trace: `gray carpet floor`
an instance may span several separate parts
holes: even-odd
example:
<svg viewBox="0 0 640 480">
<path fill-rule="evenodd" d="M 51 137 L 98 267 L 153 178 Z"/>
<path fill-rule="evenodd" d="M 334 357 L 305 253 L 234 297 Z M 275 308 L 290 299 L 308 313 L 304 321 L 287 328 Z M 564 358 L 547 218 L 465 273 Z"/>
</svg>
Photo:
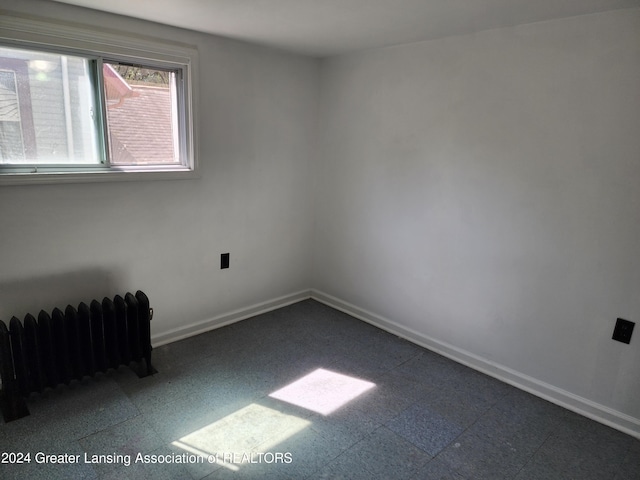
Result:
<svg viewBox="0 0 640 480">
<path fill-rule="evenodd" d="M 0 451 L 28 455 L 31 462 L 18 464 L 16 455 L 0 457 L 0 479 L 245 479 L 518 479 L 640 480 L 640 441 L 479 373 L 312 300 L 308 300 L 154 350 L 152 359 L 159 374 L 139 380 L 127 367 L 29 397 L 30 417 L 0 425 Z"/>
</svg>

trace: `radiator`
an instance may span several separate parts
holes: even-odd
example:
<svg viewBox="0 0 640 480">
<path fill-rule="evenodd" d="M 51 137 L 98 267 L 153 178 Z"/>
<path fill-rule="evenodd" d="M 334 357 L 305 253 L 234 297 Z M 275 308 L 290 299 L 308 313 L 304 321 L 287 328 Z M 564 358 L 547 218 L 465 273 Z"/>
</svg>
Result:
<svg viewBox="0 0 640 480">
<path fill-rule="evenodd" d="M 135 295 L 128 293 L 123 297 L 117 295 L 113 299 L 105 298 L 100 302 L 94 299 L 90 304 L 80 303 L 77 309 L 70 305 L 63 311 L 56 307 L 50 314 L 44 311 L 39 312 L 37 320 L 30 314 L 26 315 L 23 322 L 14 316 L 9 323 L 9 327 L 0 319 L 0 404 L 5 423 L 30 415 L 24 399 L 34 392 L 38 392 L 77 380 L 129 364 L 140 378 L 156 373 L 151 363 L 150 323 L 153 312 L 149 305 L 148 297 L 140 290 Z"/>
</svg>

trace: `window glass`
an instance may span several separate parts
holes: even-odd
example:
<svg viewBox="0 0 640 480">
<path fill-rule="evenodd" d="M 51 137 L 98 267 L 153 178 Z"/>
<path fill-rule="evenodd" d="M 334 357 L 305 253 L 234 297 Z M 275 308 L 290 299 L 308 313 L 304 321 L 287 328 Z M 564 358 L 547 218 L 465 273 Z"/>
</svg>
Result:
<svg viewBox="0 0 640 480">
<path fill-rule="evenodd" d="M 97 112 L 88 58 L 0 47 L 0 164 L 98 164 L 101 160 L 95 118 Z"/>
<path fill-rule="evenodd" d="M 105 63 L 103 65 L 107 121 L 110 151 L 110 164 L 118 165 L 178 164 L 180 160 L 177 109 L 177 99 L 176 78 L 179 71 L 167 70 L 120 63 Z"/>
</svg>

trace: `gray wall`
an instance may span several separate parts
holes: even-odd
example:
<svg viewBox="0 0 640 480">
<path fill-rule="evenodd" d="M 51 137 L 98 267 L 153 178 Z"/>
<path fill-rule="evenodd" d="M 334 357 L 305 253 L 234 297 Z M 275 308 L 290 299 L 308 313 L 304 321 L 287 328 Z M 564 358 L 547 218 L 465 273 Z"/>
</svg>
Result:
<svg viewBox="0 0 640 480">
<path fill-rule="evenodd" d="M 142 288 L 149 296 L 157 314 L 152 325 L 154 337 L 238 309 L 309 288 L 311 256 L 310 152 L 316 123 L 318 62 L 247 44 L 48 2 L 18 0 L 2 2 L 4 8 L 106 28 L 115 28 L 198 46 L 200 61 L 198 139 L 202 178 L 189 180 L 0 187 L 0 317 L 6 321 L 12 316 L 95 298 Z M 220 270 L 220 253 L 231 252 L 231 269 Z"/>
<path fill-rule="evenodd" d="M 640 10 L 634 9 L 532 24 L 331 58 L 321 64 L 321 159 L 315 164 L 316 196 L 314 287 L 431 339 L 640 419 L 640 331 L 629 346 L 610 340 L 616 316 L 640 322 L 640 104 Z"/>
</svg>

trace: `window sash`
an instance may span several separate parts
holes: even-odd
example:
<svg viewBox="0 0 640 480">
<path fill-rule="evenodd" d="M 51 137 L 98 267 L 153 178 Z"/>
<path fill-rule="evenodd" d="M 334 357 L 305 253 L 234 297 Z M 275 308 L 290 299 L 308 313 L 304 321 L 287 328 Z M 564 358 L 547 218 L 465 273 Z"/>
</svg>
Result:
<svg viewBox="0 0 640 480">
<path fill-rule="evenodd" d="M 103 58 L 99 60 L 97 69 L 102 85 L 102 116 L 107 147 L 106 163 L 113 167 L 127 168 L 139 164 L 150 166 L 186 166 L 185 159 L 187 153 L 182 144 L 185 132 L 183 115 L 181 115 L 184 98 L 181 79 L 183 75 L 183 69 L 159 67 L 158 65 L 140 64 L 135 65 L 117 60 Z M 154 161 L 148 157 L 139 162 L 128 162 L 116 161 L 117 153 L 115 126 L 117 122 L 117 117 L 112 115 L 118 112 L 116 111 L 110 114 L 108 91 L 104 74 L 104 65 L 112 67 L 115 65 L 141 69 L 152 70 L 158 72 L 162 71 L 169 74 L 168 90 L 169 111 L 161 112 L 169 115 L 170 145 L 168 147 L 171 151 L 173 160 L 169 162 L 163 161 Z M 142 93 L 141 88 L 154 88 L 150 86 L 137 87 L 132 82 L 131 86 L 133 95 Z M 126 105 L 128 99 L 123 99 Z M 168 144 L 169 140 L 163 140 Z M 142 148 L 139 144 L 138 149 Z"/>
</svg>

